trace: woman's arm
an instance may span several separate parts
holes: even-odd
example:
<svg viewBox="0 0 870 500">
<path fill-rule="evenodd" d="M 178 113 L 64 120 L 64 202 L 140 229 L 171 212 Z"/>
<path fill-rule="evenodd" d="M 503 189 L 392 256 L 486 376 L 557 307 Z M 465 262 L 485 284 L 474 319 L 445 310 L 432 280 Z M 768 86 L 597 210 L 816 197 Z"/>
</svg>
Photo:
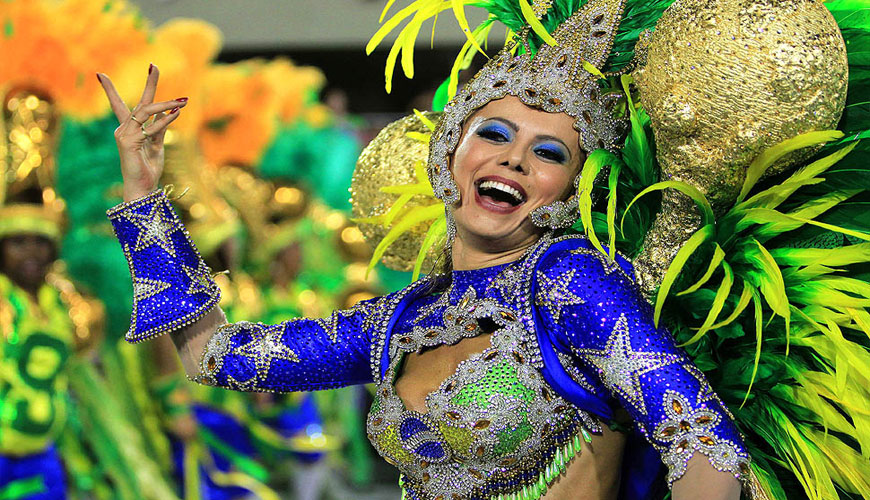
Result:
<svg viewBox="0 0 870 500">
<path fill-rule="evenodd" d="M 350 310 L 334 312 L 328 319 L 296 319 L 273 325 L 245 322 L 227 324 L 223 313 L 218 306 L 220 291 L 163 191 L 156 190 L 141 198 L 124 203 L 110 210 L 109 217 L 129 264 L 133 285 L 133 311 L 127 340 L 134 342 L 149 340 L 164 334 L 171 334 L 189 377 L 201 383 L 245 391 L 296 391 L 325 389 L 373 381 L 370 318 L 377 309 L 377 299 L 362 302 Z"/>
<path fill-rule="evenodd" d="M 731 473 L 716 470 L 704 456 L 697 453 L 689 460 L 687 470 L 682 477 L 674 482 L 672 486 L 672 499 L 677 500 L 739 500 L 741 493 L 741 484 Z"/>
<path fill-rule="evenodd" d="M 139 342 L 167 334 L 172 334 L 188 376 L 201 382 L 243 390 L 278 391 L 321 389 L 372 381 L 369 329 L 364 326 L 368 313 L 366 304 L 334 314 L 329 320 L 300 320 L 271 325 L 248 323 L 226 324 L 226 318 L 218 306 L 220 291 L 163 191 L 157 189 L 164 165 L 164 138 L 167 126 L 179 116 L 188 98 L 154 103 L 160 70 L 151 64 L 140 102 L 130 111 L 107 76 L 97 74 L 119 123 L 114 134 L 119 151 L 125 202 L 109 211 L 108 215 L 130 266 L 134 300 L 131 324 L 126 340 Z"/>
<path fill-rule="evenodd" d="M 543 325 L 562 351 L 571 355 L 581 370 L 602 383 L 631 415 L 639 430 L 659 453 L 668 470 L 667 478 L 675 500 L 702 498 L 739 499 L 741 482 L 749 483 L 749 457 L 730 413 L 710 387 L 703 374 L 683 351 L 676 346 L 669 332 L 654 327 L 651 308 L 636 288 L 624 262 L 623 266 L 609 262 L 584 240 L 579 239 L 566 251 L 554 251 L 542 260 L 538 274 L 537 302 Z"/>
</svg>

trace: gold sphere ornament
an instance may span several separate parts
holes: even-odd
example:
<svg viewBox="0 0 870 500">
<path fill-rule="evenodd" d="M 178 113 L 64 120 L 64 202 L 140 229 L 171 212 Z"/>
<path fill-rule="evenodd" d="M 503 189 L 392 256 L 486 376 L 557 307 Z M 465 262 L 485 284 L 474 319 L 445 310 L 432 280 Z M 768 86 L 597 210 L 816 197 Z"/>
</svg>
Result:
<svg viewBox="0 0 870 500">
<path fill-rule="evenodd" d="M 406 186 L 419 181 L 415 168 L 426 163 L 429 152 L 428 141 L 424 139 L 432 133 L 428 125 L 416 115 L 410 115 L 386 125 L 362 152 L 358 160 L 351 184 L 351 196 L 352 214 L 355 219 L 368 219 L 386 214 L 399 198 L 400 194 L 383 192 L 382 188 L 390 186 Z M 404 233 L 388 247 L 381 260 L 389 268 L 402 271 L 412 271 L 430 222 L 418 224 Z M 368 244 L 373 248 L 384 238 L 390 228 L 378 223 L 360 222 L 359 227 Z M 427 195 L 416 195 L 408 201 L 403 210 L 430 204 L 434 201 L 441 202 Z M 430 249 L 423 266 L 428 269 L 437 261 L 437 252 L 442 249 L 436 245 Z M 421 114 L 431 122 L 437 122 L 441 113 L 426 112 Z"/>
<path fill-rule="evenodd" d="M 732 207 L 743 185 L 749 164 L 763 151 L 783 141 L 807 132 L 834 129 L 843 113 L 847 91 L 848 67 L 845 44 L 834 18 L 820 0 L 676 0 L 657 22 L 654 32 L 640 42 L 637 49 L 641 65 L 632 73 L 644 108 L 650 116 L 662 180 L 682 181 L 695 187 L 705 195 L 718 215 Z M 662 208 L 644 242 L 644 251 L 636 258 L 637 276 L 644 290 L 650 293 L 657 287 L 675 254 L 701 223 L 693 202 L 684 195 L 668 189 L 663 195 Z M 805 148 L 786 155 L 770 167 L 766 175 L 781 172 L 813 154 L 818 148 Z"/>
</svg>

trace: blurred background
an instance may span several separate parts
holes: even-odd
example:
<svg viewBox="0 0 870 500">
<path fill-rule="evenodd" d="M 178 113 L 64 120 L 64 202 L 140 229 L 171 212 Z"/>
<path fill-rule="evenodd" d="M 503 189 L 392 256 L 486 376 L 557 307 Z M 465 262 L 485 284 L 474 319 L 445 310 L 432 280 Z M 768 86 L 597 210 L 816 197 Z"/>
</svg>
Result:
<svg viewBox="0 0 870 500">
<path fill-rule="evenodd" d="M 409 284 L 410 273 L 377 266 L 367 273 L 372 248 L 351 218 L 348 192 L 359 151 L 387 124 L 416 110 L 427 111 L 466 39 L 452 18 L 434 26 L 437 45 L 430 50 L 431 25 L 421 28 L 413 81 L 396 74 L 389 95 L 385 90 L 384 67 L 393 38 L 388 37 L 367 57 L 364 46 L 378 28 L 384 2 L 377 0 L 5 0 L 0 3 L 0 156 L 4 175 L 0 203 L 0 499 L 282 499 L 399 498 L 396 471 L 376 457 L 365 436 L 365 417 L 370 399 L 368 387 L 354 387 L 314 394 L 254 395 L 199 387 L 187 381 L 173 355 L 154 344 L 131 346 L 122 340 L 129 326 L 132 290 L 127 264 L 104 213 L 121 201 L 121 181 L 113 132 L 117 124 L 94 74 L 106 73 L 131 108 L 138 101 L 150 63 L 161 69 L 157 100 L 190 97 L 166 138 L 165 186 L 171 185 L 176 208 L 213 271 L 224 293 L 221 305 L 231 320 L 277 322 L 299 316 L 318 317 Z M 475 26 L 483 14 L 469 10 L 469 21 Z M 391 14 L 410 3 L 398 1 Z"/>
</svg>

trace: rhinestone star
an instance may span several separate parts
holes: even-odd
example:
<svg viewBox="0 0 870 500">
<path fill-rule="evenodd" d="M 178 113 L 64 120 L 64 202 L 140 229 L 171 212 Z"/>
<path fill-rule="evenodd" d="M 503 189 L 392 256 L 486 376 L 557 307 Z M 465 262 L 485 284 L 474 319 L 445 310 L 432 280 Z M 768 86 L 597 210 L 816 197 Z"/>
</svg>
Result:
<svg viewBox="0 0 870 500">
<path fill-rule="evenodd" d="M 181 264 L 182 269 L 186 276 L 190 279 L 190 283 L 186 292 L 189 295 L 200 293 L 212 294 L 212 282 L 210 276 L 210 269 L 204 262 L 200 260 L 198 266 L 194 268 Z"/>
<path fill-rule="evenodd" d="M 239 381 L 231 375 L 227 375 L 227 384 L 228 388 L 238 391 L 247 392 L 252 392 L 256 390 L 257 377 L 252 377 L 245 381 Z"/>
<path fill-rule="evenodd" d="M 332 314 L 327 318 L 320 318 L 315 320 L 318 325 L 325 330 L 334 344 L 338 339 L 339 321 L 340 318 L 347 318 L 358 312 L 359 312 L 365 316 L 369 314 L 370 304 L 361 302 L 354 305 L 349 309 L 341 310 L 334 310 Z"/>
<path fill-rule="evenodd" d="M 139 251 L 151 245 L 156 244 L 165 250 L 172 257 L 176 256 L 174 245 L 171 239 L 172 233 L 179 230 L 179 226 L 174 223 L 167 215 L 162 203 L 155 203 L 148 214 L 140 214 L 129 211 L 125 214 L 127 219 L 139 229 L 139 233 L 134 247 L 134 251 Z"/>
<path fill-rule="evenodd" d="M 519 294 L 520 288 L 523 284 L 522 276 L 523 272 L 519 269 L 510 266 L 499 273 L 491 283 L 490 287 L 498 289 L 504 299 L 511 300 L 515 299 Z"/>
<path fill-rule="evenodd" d="M 626 317 L 623 313 L 617 321 L 611 333 L 603 350 L 595 349 L 575 349 L 576 353 L 596 367 L 602 375 L 602 379 L 609 389 L 622 395 L 645 416 L 646 410 L 639 378 L 646 373 L 680 361 L 680 357 L 675 354 L 660 352 L 639 352 L 634 350 L 631 345 L 631 338 Z"/>
<path fill-rule="evenodd" d="M 282 342 L 282 336 L 284 329 L 283 323 L 266 327 L 257 328 L 253 332 L 253 337 L 251 341 L 236 348 L 232 353 L 243 356 L 253 358 L 255 363 L 258 379 L 265 380 L 271 367 L 273 359 L 278 359 L 293 362 L 299 362 L 298 355 Z"/>
<path fill-rule="evenodd" d="M 171 287 L 171 284 L 152 279 L 135 277 L 133 279 L 133 293 L 135 301 L 142 301 L 160 293 Z"/>
<path fill-rule="evenodd" d="M 542 272 L 538 272 L 538 279 L 539 289 L 536 295 L 536 305 L 548 308 L 555 321 L 560 321 L 563 306 L 582 304 L 586 302 L 583 299 L 575 295 L 571 290 L 570 286 L 577 269 L 571 269 L 551 280 L 547 275 Z"/>
</svg>

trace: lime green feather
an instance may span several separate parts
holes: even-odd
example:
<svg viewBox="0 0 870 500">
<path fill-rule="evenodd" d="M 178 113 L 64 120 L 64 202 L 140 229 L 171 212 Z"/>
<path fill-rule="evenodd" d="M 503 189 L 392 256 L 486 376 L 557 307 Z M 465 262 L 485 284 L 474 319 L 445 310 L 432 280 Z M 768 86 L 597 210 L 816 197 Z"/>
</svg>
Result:
<svg viewBox="0 0 870 500">
<path fill-rule="evenodd" d="M 702 286 L 710 279 L 715 271 L 723 260 L 725 253 L 717 242 L 714 249 L 714 254 L 710 261 L 707 269 L 700 279 L 692 285 L 684 290 L 675 294 L 679 296 L 697 291 Z"/>
<path fill-rule="evenodd" d="M 412 277 L 412 281 L 416 281 L 421 273 L 422 266 L 429 251 L 437 242 L 444 239 L 446 235 L 446 218 L 438 218 L 432 223 L 425 236 L 419 252 L 416 259 Z"/>
<path fill-rule="evenodd" d="M 727 262 L 721 262 L 724 275 L 717 290 L 707 315 L 697 332 L 688 340 L 683 345 L 683 346 L 695 343 L 703 337 L 711 328 L 720 314 L 731 291 L 734 280 L 734 274 Z"/>
<path fill-rule="evenodd" d="M 616 234 L 615 221 L 617 213 L 617 187 L 622 164 L 616 163 L 611 166 L 608 183 L 608 201 L 606 211 L 607 230 L 609 237 L 609 258 L 611 262 L 615 259 L 616 251 Z"/>
<path fill-rule="evenodd" d="M 683 267 L 689 259 L 699 247 L 714 235 L 715 229 L 713 225 L 708 224 L 703 226 L 690 237 L 674 257 L 663 278 L 655 301 L 654 324 L 658 327 L 659 322 L 665 301 L 669 294 L 670 290 L 680 273 Z"/>
<path fill-rule="evenodd" d="M 737 204 L 743 200 L 770 166 L 783 156 L 794 151 L 842 138 L 846 134 L 837 130 L 827 130 L 829 131 L 808 132 L 786 140 L 762 152 L 748 167 L 745 180 L 737 199 Z"/>
</svg>

